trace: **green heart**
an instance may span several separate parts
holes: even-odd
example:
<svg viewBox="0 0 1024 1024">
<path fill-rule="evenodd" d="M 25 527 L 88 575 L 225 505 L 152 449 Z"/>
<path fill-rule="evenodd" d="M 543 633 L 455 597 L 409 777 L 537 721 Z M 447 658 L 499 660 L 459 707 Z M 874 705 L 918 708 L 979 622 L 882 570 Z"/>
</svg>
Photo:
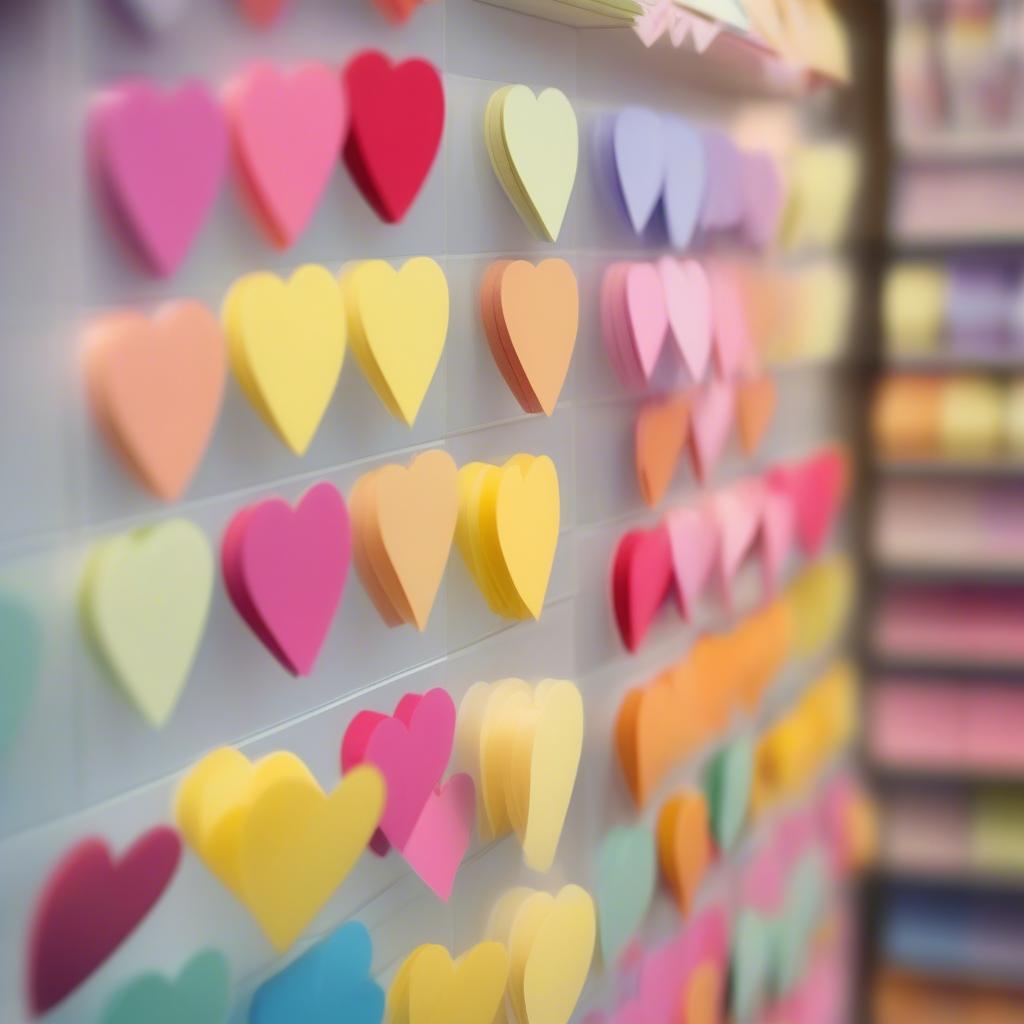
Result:
<svg viewBox="0 0 1024 1024">
<path fill-rule="evenodd" d="M 32 611 L 13 594 L 0 592 L 0 650 L 2 654 L 2 671 L 0 675 L 0 756 L 10 746 L 24 718 L 30 704 L 38 676 L 40 655 L 40 632 L 38 622 Z"/>
<path fill-rule="evenodd" d="M 706 779 L 706 792 L 715 839 L 721 850 L 729 850 L 739 838 L 747 818 L 754 767 L 754 741 L 751 734 L 745 732 L 717 754 L 708 767 Z"/>
<path fill-rule="evenodd" d="M 774 970 L 776 990 L 781 994 L 789 992 L 804 974 L 811 942 L 825 907 L 829 885 L 828 870 L 824 854 L 819 848 L 813 847 L 803 853 L 793 868 L 787 881 L 782 912 L 778 920 Z"/>
<path fill-rule="evenodd" d="M 218 950 L 205 950 L 195 955 L 184 967 L 177 978 L 171 981 L 155 972 L 140 975 L 116 991 L 98 1024 L 226 1024 L 230 1007 L 230 969 L 226 957 Z"/>
<path fill-rule="evenodd" d="M 770 951 L 773 930 L 770 921 L 754 911 L 743 911 L 739 916 L 734 934 L 732 964 L 731 1001 L 732 1016 L 738 1021 L 746 1021 L 752 1018 L 765 1001 L 769 981 Z"/>
</svg>

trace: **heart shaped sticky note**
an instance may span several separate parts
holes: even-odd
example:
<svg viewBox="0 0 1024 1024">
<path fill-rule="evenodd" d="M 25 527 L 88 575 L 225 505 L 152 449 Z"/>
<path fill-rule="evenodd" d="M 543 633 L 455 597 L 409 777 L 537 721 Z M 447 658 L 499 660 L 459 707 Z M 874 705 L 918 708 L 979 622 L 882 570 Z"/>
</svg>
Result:
<svg viewBox="0 0 1024 1024">
<path fill-rule="evenodd" d="M 706 482 L 723 453 L 731 431 L 735 407 L 735 388 L 733 384 L 711 377 L 692 396 L 691 415 L 690 446 L 695 474 L 700 482 Z"/>
<path fill-rule="evenodd" d="M 778 403 L 778 391 L 775 379 L 769 375 L 763 375 L 741 381 L 736 387 L 736 415 L 739 437 L 744 453 L 749 456 L 755 455 L 768 428 L 774 418 Z"/>
<path fill-rule="evenodd" d="M 601 305 L 603 338 L 612 364 L 624 385 L 637 388 L 644 387 L 653 374 L 661 353 L 668 326 L 668 316 L 662 280 L 656 266 L 648 263 L 613 263 L 607 268 L 602 282 Z"/>
<path fill-rule="evenodd" d="M 664 604 L 672 586 L 673 574 L 671 546 L 668 533 L 663 524 L 648 530 L 632 530 L 622 537 L 617 548 L 612 569 L 612 591 L 614 612 L 622 641 L 629 651 L 636 652 L 642 644 L 653 621 Z"/>
<path fill-rule="evenodd" d="M 703 794 L 696 789 L 676 793 L 663 804 L 659 813 L 657 827 L 658 849 L 661 868 L 682 914 L 689 915 L 696 893 L 712 861 L 713 853 L 707 803 Z"/>
<path fill-rule="evenodd" d="M 30 707 L 39 675 L 41 652 L 41 632 L 40 623 L 33 611 L 18 595 L 0 589 L 0 648 L 4 653 L 3 671 L 0 680 L 0 759 L 13 742 Z"/>
<path fill-rule="evenodd" d="M 230 967 L 224 954 L 216 950 L 206 950 L 195 955 L 186 963 L 177 977 L 170 981 L 157 972 L 140 975 L 116 991 L 97 1024 L 137 1024 L 142 1021 L 152 1024 L 180 1024 L 183 1020 L 199 1024 L 226 1024 L 231 1002 Z"/>
<path fill-rule="evenodd" d="M 714 329 L 713 336 L 715 360 L 719 375 L 726 380 L 732 380 L 746 367 L 756 352 L 737 269 L 728 263 L 717 261 L 708 266 L 708 274 L 711 286 L 711 298 Z"/>
<path fill-rule="evenodd" d="M 188 301 L 165 305 L 152 320 L 128 311 L 107 316 L 90 326 L 85 342 L 87 381 L 94 412 L 120 454 L 146 487 L 158 497 L 168 501 L 177 500 L 185 490 L 207 446 L 222 403 L 227 367 L 226 345 L 218 322 L 200 303 Z"/>
<path fill-rule="evenodd" d="M 846 556 L 836 556 L 815 564 L 799 575 L 788 587 L 786 596 L 792 609 L 794 624 L 793 651 L 798 657 L 810 657 L 825 650 L 835 639 L 848 620 L 856 595 L 856 576 L 852 565 Z"/>
<path fill-rule="evenodd" d="M 667 676 L 661 676 L 655 684 L 631 689 L 620 706 L 615 729 L 617 752 L 631 795 L 638 806 L 643 806 L 664 774 L 681 755 L 680 732 L 677 725 L 685 711 L 679 693 Z"/>
<path fill-rule="evenodd" d="M 491 1024 L 501 1007 L 509 971 L 509 953 L 500 942 L 484 941 L 474 946 L 454 961 L 446 948 L 438 945 L 423 945 L 413 950 L 400 967 L 389 991 L 387 1002 L 387 1021 L 391 1024 Z"/>
<path fill-rule="evenodd" d="M 340 287 L 326 268 L 308 264 L 295 271 L 287 282 L 270 273 L 255 273 L 235 281 L 224 303 L 223 317 L 228 337 L 232 368 L 246 396 L 262 418 L 297 456 L 306 453 L 335 389 L 342 368 L 346 345 L 346 326 Z"/>
<path fill-rule="evenodd" d="M 307 490 L 293 510 L 281 499 L 266 500 L 238 511 L 229 523 L 223 539 L 221 553 L 222 569 L 228 594 L 240 615 L 278 661 L 293 675 L 310 675 L 343 595 L 350 559 L 350 522 L 344 499 L 333 485 L 323 482 Z"/>
<path fill-rule="evenodd" d="M 794 511 L 788 490 L 779 490 L 772 486 L 770 474 L 768 485 L 765 489 L 762 506 L 761 539 L 762 560 L 766 593 L 775 594 L 790 557 L 794 535 Z"/>
<path fill-rule="evenodd" d="M 435 261 L 425 256 L 408 260 L 398 271 L 382 260 L 372 260 L 348 266 L 341 277 L 348 318 L 349 337 L 360 367 L 391 414 L 411 427 L 415 421 L 444 349 L 449 324 L 449 291 L 444 273 Z"/>
<path fill-rule="evenodd" d="M 702 136 L 688 121 L 678 117 L 666 117 L 664 121 L 665 179 L 662 203 L 670 241 L 674 249 L 683 250 L 689 247 L 697 227 L 704 201 L 709 171 Z"/>
<path fill-rule="evenodd" d="M 175 519 L 100 542 L 92 549 L 82 580 L 81 599 L 82 617 L 94 645 L 119 686 L 144 718 L 154 727 L 162 726 L 173 710 L 185 684 L 206 625 L 213 588 L 213 556 L 204 533 L 189 520 Z"/>
<path fill-rule="evenodd" d="M 729 850 L 734 846 L 742 831 L 748 816 L 754 767 L 754 741 L 751 734 L 744 732 L 726 745 L 714 758 L 708 767 L 706 775 L 706 787 L 713 831 L 719 850 Z"/>
<path fill-rule="evenodd" d="M 308 223 L 335 166 L 348 122 L 347 101 L 337 82 L 336 74 L 326 66 L 310 62 L 285 75 L 271 64 L 256 64 L 228 86 L 226 105 L 232 124 L 234 141 L 245 179 L 260 213 L 276 243 L 285 249 L 294 243 Z"/>
<path fill-rule="evenodd" d="M 249 1024 L 293 1024 L 298 1021 L 308 1024 L 334 1024 L 341 1017 L 351 1024 L 381 1024 L 385 1002 L 384 992 L 371 976 L 372 942 L 366 927 L 358 921 L 348 921 L 263 983 L 254 994 L 249 1013 Z"/>
<path fill-rule="evenodd" d="M 620 192 L 634 230 L 639 236 L 648 224 L 661 197 L 666 171 L 665 143 L 662 120 L 652 111 L 642 108 L 625 108 L 614 115 L 611 131 L 612 157 Z"/>
<path fill-rule="evenodd" d="M 353 58 L 345 68 L 343 82 L 351 112 L 350 127 L 343 153 L 345 162 L 356 184 L 370 205 L 385 222 L 394 223 L 402 220 L 421 189 L 439 150 L 445 115 L 445 101 L 441 76 L 433 65 L 422 59 L 408 60 L 394 66 L 382 52 L 366 51 Z"/>
<path fill-rule="evenodd" d="M 181 857 L 181 843 L 175 830 L 161 825 L 143 834 L 115 861 L 106 842 L 97 838 L 84 839 L 68 851 L 50 875 L 35 907 L 28 944 L 29 978 L 29 1000 L 33 1014 L 41 1015 L 59 1004 L 109 958 L 149 913 L 172 880 Z"/>
<path fill-rule="evenodd" d="M 770 921 L 755 912 L 747 910 L 739 914 L 733 944 L 731 986 L 731 1009 L 736 1020 L 751 1020 L 767 998 L 770 972 L 770 946 L 772 939 Z"/>
<path fill-rule="evenodd" d="M 351 493 L 350 501 L 353 525 L 353 554 L 357 570 L 367 591 L 382 617 L 390 625 L 408 623 L 425 630 L 448 559 L 458 515 L 458 478 L 456 465 L 446 452 L 438 450 L 419 454 L 408 467 L 387 465 L 360 477 Z"/>
<path fill-rule="evenodd" d="M 506 383 L 525 411 L 552 414 L 559 398 L 569 367 L 576 340 L 579 320 L 579 297 L 576 279 L 571 266 L 562 259 L 547 259 L 534 266 L 526 260 L 500 261 L 491 265 L 483 279 L 480 294 L 482 319 L 492 355 Z"/>
<path fill-rule="evenodd" d="M 696 605 L 708 582 L 718 558 L 719 537 L 718 520 L 710 504 L 695 507 L 679 506 L 668 512 L 665 526 L 669 537 L 677 602 L 682 616 L 688 621 L 692 619 Z"/>
<path fill-rule="evenodd" d="M 649 829 L 639 826 L 631 827 L 623 826 L 612 830 L 604 837 L 598 850 L 595 900 L 597 906 L 602 957 L 608 968 L 613 966 L 645 918 L 653 897 L 656 879 L 656 856 L 654 839 Z"/>
<path fill-rule="evenodd" d="M 204 757 L 186 776 L 177 793 L 176 818 L 185 839 L 199 857 L 248 909 L 278 953 L 288 950 L 353 868 L 378 823 L 384 806 L 385 783 L 374 766 L 361 765 L 348 774 L 326 795 L 303 762 L 291 753 L 277 752 L 251 764 L 237 749 L 221 748 Z"/>
<path fill-rule="evenodd" d="M 522 846 L 526 863 L 537 871 L 547 871 L 553 863 L 575 785 L 582 750 L 584 718 L 582 698 L 576 685 L 566 680 L 544 680 L 533 687 L 515 678 L 493 684 L 477 683 L 466 694 L 460 707 L 457 727 L 459 760 L 476 781 L 481 800 L 481 833 L 492 839 L 514 830 Z"/>
<path fill-rule="evenodd" d="M 635 432 L 635 458 L 638 483 L 645 503 L 653 507 L 659 503 L 668 489 L 689 435 L 690 403 L 685 394 L 668 398 L 649 401 L 642 406 L 637 416 Z"/>
<path fill-rule="evenodd" d="M 679 260 L 665 256 L 656 265 L 661 278 L 669 328 L 690 378 L 695 381 L 703 380 L 711 353 L 713 328 L 711 286 L 707 275 L 702 266 L 694 260 Z"/>
<path fill-rule="evenodd" d="M 114 207 L 152 270 L 160 276 L 170 276 L 182 262 L 209 213 L 220 188 L 227 165 L 228 133 L 221 107 L 200 83 L 191 82 L 166 95 L 142 79 L 122 83 L 102 94 L 90 117 L 90 140 L 97 168 Z"/>
<path fill-rule="evenodd" d="M 550 457 L 519 454 L 500 467 L 482 463 L 471 463 L 461 468 L 459 474 L 460 503 L 455 541 L 466 564 L 493 611 L 508 618 L 539 618 L 542 611 L 560 531 L 560 502 L 557 470 Z"/>
<path fill-rule="evenodd" d="M 714 495 L 710 502 L 716 520 L 718 540 L 717 551 L 718 578 L 721 584 L 723 598 L 726 608 L 733 608 L 733 587 L 736 575 L 752 551 L 762 523 L 764 486 L 757 478 L 738 482 Z"/>
<path fill-rule="evenodd" d="M 502 87 L 491 96 L 485 112 L 485 138 L 493 169 L 510 200 L 528 226 L 543 240 L 557 241 L 575 181 L 578 163 L 579 139 L 575 112 L 564 93 L 554 88 L 544 89 L 537 97 L 525 84 Z"/>
</svg>

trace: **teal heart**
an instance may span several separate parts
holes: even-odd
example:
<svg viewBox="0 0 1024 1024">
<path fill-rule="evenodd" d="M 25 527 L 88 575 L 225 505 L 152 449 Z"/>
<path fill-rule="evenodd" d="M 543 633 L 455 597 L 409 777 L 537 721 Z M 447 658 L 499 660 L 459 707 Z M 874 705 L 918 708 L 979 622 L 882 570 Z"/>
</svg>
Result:
<svg viewBox="0 0 1024 1024">
<path fill-rule="evenodd" d="M 805 973 L 812 938 L 825 907 L 829 883 L 827 865 L 823 851 L 819 848 L 813 847 L 803 853 L 794 866 L 787 880 L 782 911 L 777 922 L 774 966 L 775 985 L 779 994 L 787 993 L 798 983 Z"/>
<path fill-rule="evenodd" d="M 227 959 L 220 951 L 210 949 L 202 951 L 191 958 L 175 980 L 169 980 L 155 972 L 140 975 L 116 991 L 98 1024 L 226 1024 L 230 1007 L 230 969 Z"/>
<path fill-rule="evenodd" d="M 745 733 L 726 746 L 712 759 L 706 773 L 706 790 L 712 826 L 716 842 L 721 850 L 730 850 L 739 838 L 747 818 L 754 770 L 754 740 L 751 734 Z"/>
<path fill-rule="evenodd" d="M 740 914 L 736 925 L 733 942 L 731 976 L 731 1008 L 734 1019 L 739 1022 L 745 1022 L 753 1018 L 766 1000 L 770 969 L 770 952 L 773 929 L 768 919 L 753 911 L 746 910 Z"/>
<path fill-rule="evenodd" d="M 40 631 L 38 622 L 32 610 L 10 593 L 0 591 L 0 678 L 0 756 L 4 753 L 15 737 L 29 708 L 35 688 L 39 670 L 40 652 Z"/>
<path fill-rule="evenodd" d="M 645 918 L 653 897 L 656 880 L 656 852 L 653 834 L 647 828 L 622 826 L 611 830 L 605 837 L 598 852 L 595 894 L 598 912 L 600 942 L 605 965 L 613 965 Z"/>
</svg>

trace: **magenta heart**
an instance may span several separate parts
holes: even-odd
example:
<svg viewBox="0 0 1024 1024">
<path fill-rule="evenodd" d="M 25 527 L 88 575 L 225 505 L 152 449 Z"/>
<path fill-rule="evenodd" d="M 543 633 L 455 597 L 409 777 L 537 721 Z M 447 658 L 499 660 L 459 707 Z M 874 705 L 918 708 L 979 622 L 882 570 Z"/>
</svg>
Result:
<svg viewBox="0 0 1024 1024">
<path fill-rule="evenodd" d="M 733 384 L 712 377 L 694 393 L 691 409 L 690 447 L 695 473 L 699 481 L 706 482 L 723 452 L 732 426 L 735 408 L 735 393 Z"/>
<path fill-rule="evenodd" d="M 718 556 L 718 532 L 716 519 L 708 508 L 683 506 L 671 510 L 666 517 L 666 526 L 670 541 L 677 600 L 680 612 L 686 620 L 692 619 L 697 602 L 707 583 Z"/>
<path fill-rule="evenodd" d="M 106 842 L 98 838 L 83 839 L 67 853 L 49 877 L 36 905 L 28 942 L 30 1002 L 33 1015 L 43 1014 L 62 1001 L 111 956 L 154 907 L 176 872 L 181 854 L 181 840 L 173 829 L 159 825 L 140 836 L 119 860 L 115 861 Z"/>
<path fill-rule="evenodd" d="M 390 844 L 402 851 L 448 766 L 454 737 L 456 714 L 453 699 L 444 689 L 435 688 L 422 695 L 408 694 L 399 703 L 394 716 L 384 716 L 371 712 L 361 712 L 353 719 L 342 740 L 340 756 L 343 773 L 362 763 L 374 764 L 383 775 L 387 786 L 387 799 L 379 830 L 372 844 L 374 851 L 383 856 Z"/>
<path fill-rule="evenodd" d="M 631 531 L 623 536 L 617 549 L 612 573 L 613 605 L 621 636 L 628 650 L 635 652 L 640 646 L 671 588 L 673 576 L 671 548 L 667 529 L 660 525 L 648 531 L 640 530 Z"/>
<path fill-rule="evenodd" d="M 146 80 L 124 82 L 103 95 L 90 118 L 90 140 L 98 170 L 115 207 L 151 268 L 160 276 L 170 276 L 182 262 L 214 203 L 225 172 L 228 152 L 228 132 L 221 109 L 202 84 L 192 81 L 165 95 Z"/>
<path fill-rule="evenodd" d="M 846 475 L 846 461 L 842 452 L 837 449 L 828 449 L 805 460 L 792 468 L 791 486 L 794 504 L 796 537 L 802 551 L 809 558 L 815 557 L 820 551 L 834 523 L 842 501 Z"/>
<path fill-rule="evenodd" d="M 692 381 L 700 381 L 704 377 L 711 351 L 712 337 L 712 299 L 709 279 L 700 264 L 693 260 L 680 261 L 671 257 L 663 257 L 657 264 L 665 296 L 667 316 L 672 334 Z"/>
<path fill-rule="evenodd" d="M 227 591 L 238 612 L 278 661 L 293 675 L 310 674 L 343 595 L 350 561 L 351 543 L 349 515 L 341 494 L 329 483 L 319 483 L 306 492 L 293 510 L 284 500 L 270 499 L 241 510 L 230 522 L 222 543 L 222 567 Z"/>
</svg>

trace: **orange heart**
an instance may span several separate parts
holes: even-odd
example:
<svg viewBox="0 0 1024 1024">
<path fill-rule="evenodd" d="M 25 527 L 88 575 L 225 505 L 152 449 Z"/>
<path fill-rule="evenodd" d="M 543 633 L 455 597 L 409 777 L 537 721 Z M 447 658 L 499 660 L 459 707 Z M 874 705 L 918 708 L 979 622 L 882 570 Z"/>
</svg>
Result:
<svg viewBox="0 0 1024 1024">
<path fill-rule="evenodd" d="M 690 417 L 690 402 L 686 396 L 680 395 L 666 399 L 647 402 L 640 410 L 637 417 L 635 435 L 635 454 L 637 478 L 644 501 L 652 507 L 658 504 L 667 490 L 688 438 Z"/>
<path fill-rule="evenodd" d="M 677 724 L 680 718 L 679 702 L 667 676 L 661 677 L 653 683 L 630 691 L 620 708 L 616 724 L 616 740 L 621 764 L 635 802 L 639 806 L 643 806 L 660 780 L 679 757 Z"/>
<path fill-rule="evenodd" d="M 692 907 L 694 898 L 712 860 L 713 852 L 706 799 L 698 789 L 675 794 L 662 805 L 657 822 L 657 836 L 661 868 L 675 897 L 681 913 L 686 916 Z"/>
<path fill-rule="evenodd" d="M 745 620 L 735 632 L 738 657 L 736 687 L 738 699 L 749 711 L 758 706 L 766 688 L 782 667 L 790 653 L 793 631 L 792 608 L 788 602 L 780 599 L 771 602 Z"/>
<path fill-rule="evenodd" d="M 87 385 L 95 414 L 118 450 L 143 483 L 155 496 L 171 502 L 182 495 L 207 447 L 222 401 L 227 368 L 227 354 L 223 333 L 215 317 L 197 301 L 182 301 L 162 307 L 152 320 L 132 312 L 115 313 L 96 322 L 85 337 L 85 366 Z"/>
<path fill-rule="evenodd" d="M 376 0 L 378 8 L 391 20 L 401 23 L 408 19 L 415 10 L 422 4 L 425 0 Z"/>
<path fill-rule="evenodd" d="M 751 457 L 756 453 L 777 409 L 778 397 L 776 380 L 768 374 L 758 377 L 744 380 L 739 383 L 736 390 L 736 412 L 739 436 L 744 453 Z"/>
<path fill-rule="evenodd" d="M 691 976 L 684 993 L 682 1019 L 688 1024 L 720 1024 L 723 1018 L 723 978 L 722 971 L 716 964 L 708 962 L 700 965 Z"/>
</svg>

